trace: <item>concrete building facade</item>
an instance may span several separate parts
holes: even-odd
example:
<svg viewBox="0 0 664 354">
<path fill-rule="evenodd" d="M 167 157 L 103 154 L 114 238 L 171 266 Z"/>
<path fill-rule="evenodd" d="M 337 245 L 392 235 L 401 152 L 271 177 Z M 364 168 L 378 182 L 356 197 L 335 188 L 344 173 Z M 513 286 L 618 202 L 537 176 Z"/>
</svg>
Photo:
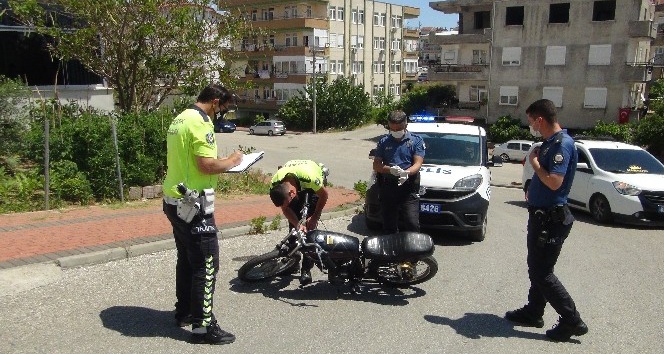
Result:
<svg viewBox="0 0 664 354">
<path fill-rule="evenodd" d="M 271 118 L 287 100 L 303 91 L 314 75 L 332 80 L 340 76 L 352 77 L 356 84 L 361 84 L 372 97 L 390 92 L 398 99 L 408 82 L 417 82 L 419 31 L 406 28 L 405 20 L 419 17 L 419 8 L 366 0 L 295 1 L 291 0 L 226 0 L 219 3 L 220 9 L 241 10 L 254 26 L 265 30 L 266 36 L 259 38 L 246 38 L 233 48 L 246 54 L 246 59 L 233 62 L 233 69 L 240 81 L 249 84 L 251 88 L 239 93 L 238 116 L 254 116 L 259 114 Z"/>
<path fill-rule="evenodd" d="M 552 1 L 506 0 L 502 1 L 480 0 L 453 0 L 429 3 L 432 8 L 448 14 L 459 14 L 460 27 L 457 35 L 432 37 L 431 41 L 441 44 L 441 64 L 429 69 L 429 81 L 456 85 L 461 109 L 475 109 L 474 115 L 492 124 L 501 116 L 510 115 L 526 124 L 525 108 L 539 98 L 550 98 L 558 107 L 560 120 L 566 128 L 586 128 L 594 126 L 597 121 L 612 122 L 638 119 L 652 74 L 654 54 L 650 43 L 657 37 L 654 22 L 655 6 L 651 0 L 584 0 Z"/>
</svg>

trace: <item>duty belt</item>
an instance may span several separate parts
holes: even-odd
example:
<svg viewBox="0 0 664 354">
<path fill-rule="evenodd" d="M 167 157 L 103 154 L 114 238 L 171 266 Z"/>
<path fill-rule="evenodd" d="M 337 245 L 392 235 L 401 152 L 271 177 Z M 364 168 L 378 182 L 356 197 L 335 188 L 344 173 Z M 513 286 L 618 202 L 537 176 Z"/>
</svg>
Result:
<svg viewBox="0 0 664 354">
<path fill-rule="evenodd" d="M 569 208 L 567 204 L 562 205 L 558 205 L 551 207 L 546 208 L 528 207 L 528 211 L 536 217 L 542 220 L 547 221 L 562 222 L 565 218 L 565 211 Z"/>
</svg>

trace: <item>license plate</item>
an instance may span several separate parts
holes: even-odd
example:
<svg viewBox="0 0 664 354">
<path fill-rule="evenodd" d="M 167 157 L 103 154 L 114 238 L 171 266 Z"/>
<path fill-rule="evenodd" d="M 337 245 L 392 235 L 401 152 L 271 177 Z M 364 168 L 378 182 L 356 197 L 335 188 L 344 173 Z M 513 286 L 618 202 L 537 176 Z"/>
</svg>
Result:
<svg viewBox="0 0 664 354">
<path fill-rule="evenodd" d="M 425 213 L 429 213 L 438 214 L 442 213 L 442 209 L 440 204 L 424 203 L 420 203 L 420 212 Z"/>
<path fill-rule="evenodd" d="M 658 213 L 664 213 L 664 205 L 658 205 Z"/>
</svg>

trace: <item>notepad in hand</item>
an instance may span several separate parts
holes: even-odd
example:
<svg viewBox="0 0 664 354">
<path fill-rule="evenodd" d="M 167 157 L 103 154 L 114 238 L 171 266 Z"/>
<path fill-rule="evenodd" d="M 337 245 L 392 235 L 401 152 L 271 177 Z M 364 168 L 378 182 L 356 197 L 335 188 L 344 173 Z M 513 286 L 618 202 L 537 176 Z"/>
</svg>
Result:
<svg viewBox="0 0 664 354">
<path fill-rule="evenodd" d="M 259 151 L 261 152 L 256 152 L 248 154 L 244 154 L 242 160 L 242 162 L 238 165 L 228 170 L 227 172 L 243 172 L 245 171 L 251 166 L 262 158 L 264 154 L 264 151 Z"/>
</svg>

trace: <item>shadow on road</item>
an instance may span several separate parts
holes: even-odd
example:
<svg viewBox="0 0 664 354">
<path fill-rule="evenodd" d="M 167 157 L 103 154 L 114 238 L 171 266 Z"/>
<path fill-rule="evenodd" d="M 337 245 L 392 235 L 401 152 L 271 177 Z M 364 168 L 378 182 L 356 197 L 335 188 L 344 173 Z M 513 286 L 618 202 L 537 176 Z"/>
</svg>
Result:
<svg viewBox="0 0 664 354">
<path fill-rule="evenodd" d="M 230 281 L 230 290 L 239 293 L 257 293 L 269 298 L 286 303 L 292 306 L 301 307 L 318 306 L 309 303 L 305 300 L 319 301 L 324 300 L 336 300 L 340 299 L 356 301 L 360 301 L 392 306 L 404 306 L 409 304 L 408 299 L 424 296 L 426 292 L 418 287 L 398 288 L 385 287 L 377 283 L 362 283 L 358 293 L 352 292 L 350 286 L 346 285 L 335 286 L 328 282 L 324 275 L 314 269 L 311 273 L 314 277 L 314 282 L 307 286 L 294 288 L 290 287 L 291 283 L 298 284 L 298 278 L 294 276 L 285 276 L 275 277 L 274 280 L 255 283 L 245 283 L 236 278 Z"/>
<path fill-rule="evenodd" d="M 462 318 L 456 319 L 451 319 L 446 317 L 430 315 L 425 315 L 424 318 L 429 322 L 441 325 L 446 325 L 452 328 L 459 334 L 471 339 L 480 339 L 484 337 L 500 337 L 505 338 L 514 337 L 528 339 L 549 341 L 549 339 L 543 334 L 517 330 L 512 323 L 494 314 L 472 313 L 466 313 Z M 581 343 L 577 340 L 571 338 L 570 342 L 575 343 Z"/>
<path fill-rule="evenodd" d="M 131 306 L 113 306 L 101 311 L 100 316 L 104 327 L 114 330 L 125 336 L 132 337 L 160 337 L 171 338 L 183 341 L 187 341 L 189 337 L 189 332 L 182 328 L 176 326 L 173 311 L 163 311 L 143 307 Z"/>
</svg>

